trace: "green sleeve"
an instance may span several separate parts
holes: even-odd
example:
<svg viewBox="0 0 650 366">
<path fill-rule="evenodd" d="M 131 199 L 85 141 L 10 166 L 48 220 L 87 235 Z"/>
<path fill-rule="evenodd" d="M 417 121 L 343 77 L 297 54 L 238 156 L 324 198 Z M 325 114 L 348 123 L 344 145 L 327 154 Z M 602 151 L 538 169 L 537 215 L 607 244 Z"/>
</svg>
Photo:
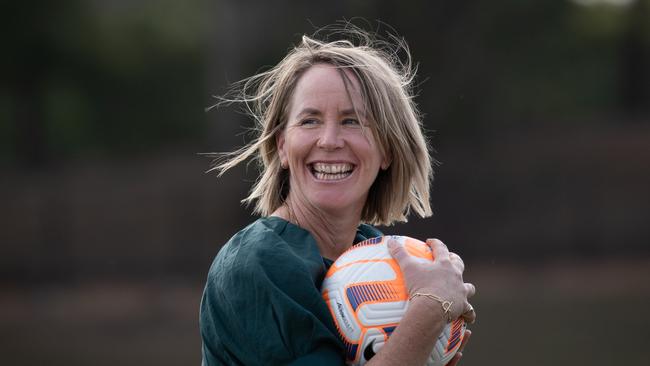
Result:
<svg viewBox="0 0 650 366">
<path fill-rule="evenodd" d="M 338 337 L 328 309 L 321 297 L 319 289 L 325 269 L 322 259 L 313 246 L 302 243 L 289 243 L 276 232 L 261 225 L 253 225 L 238 234 L 222 249 L 211 267 L 201 304 L 200 325 L 203 347 L 203 365 L 344 365 L 343 346 Z"/>
</svg>

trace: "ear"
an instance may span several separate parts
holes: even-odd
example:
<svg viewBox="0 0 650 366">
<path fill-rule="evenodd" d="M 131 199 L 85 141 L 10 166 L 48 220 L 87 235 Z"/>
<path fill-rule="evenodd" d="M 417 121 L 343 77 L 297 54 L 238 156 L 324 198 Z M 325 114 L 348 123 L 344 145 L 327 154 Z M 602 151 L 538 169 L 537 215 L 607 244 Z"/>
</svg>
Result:
<svg viewBox="0 0 650 366">
<path fill-rule="evenodd" d="M 286 155 L 286 153 L 284 149 L 285 137 L 285 131 L 281 131 L 280 133 L 276 135 L 276 143 L 278 154 L 280 159 L 281 167 L 285 170 L 288 166 L 288 159 Z"/>
<path fill-rule="evenodd" d="M 382 162 L 380 166 L 382 170 L 387 170 L 390 166 L 392 162 L 392 157 L 390 153 L 387 152 L 383 154 Z"/>
</svg>

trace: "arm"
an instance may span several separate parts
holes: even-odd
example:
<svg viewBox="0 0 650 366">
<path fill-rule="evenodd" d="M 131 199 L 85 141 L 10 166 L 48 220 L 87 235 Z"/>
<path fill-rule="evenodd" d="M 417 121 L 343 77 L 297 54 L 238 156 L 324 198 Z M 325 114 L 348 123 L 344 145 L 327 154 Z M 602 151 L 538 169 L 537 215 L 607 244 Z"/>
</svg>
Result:
<svg viewBox="0 0 650 366">
<path fill-rule="evenodd" d="M 322 266 L 322 259 L 317 256 L 320 263 L 312 262 L 294 253 L 282 242 L 269 234 L 252 235 L 249 230 L 248 235 L 223 248 L 210 270 L 201 305 L 200 323 L 205 365 L 269 365 L 273 364 L 314 365 L 343 364 L 343 350 L 333 325 L 321 321 L 331 316 L 311 275 L 316 265 Z M 249 246 L 250 242 L 259 243 L 255 247 Z"/>
<path fill-rule="evenodd" d="M 331 332 L 315 315 L 319 309 L 308 305 L 299 303 L 275 284 L 253 276 L 238 282 L 240 287 L 237 291 L 232 291 L 232 287 L 224 289 L 215 279 L 208 283 L 201 307 L 201 331 L 206 365 L 268 365 L 275 364 L 308 365 L 312 366 L 319 365 L 343 364 L 343 355 L 336 334 Z M 298 279 L 296 286 L 303 285 Z"/>
<path fill-rule="evenodd" d="M 403 247 L 393 240 L 389 241 L 389 250 L 402 269 L 410 296 L 416 292 L 434 294 L 441 298 L 452 302 L 449 317 L 454 319 L 462 315 L 468 323 L 474 322 L 475 314 L 467 300 L 475 293 L 474 285 L 463 282 L 462 274 L 464 270 L 464 265 L 461 259 L 455 253 L 450 253 L 441 241 L 431 239 L 426 241 L 433 251 L 435 261 L 424 264 L 411 259 Z M 425 297 L 417 297 L 410 301 L 409 306 L 399 325 L 386 343 L 377 354 L 366 364 L 370 366 L 393 365 L 424 365 L 447 321 L 447 316 L 440 303 Z"/>
</svg>

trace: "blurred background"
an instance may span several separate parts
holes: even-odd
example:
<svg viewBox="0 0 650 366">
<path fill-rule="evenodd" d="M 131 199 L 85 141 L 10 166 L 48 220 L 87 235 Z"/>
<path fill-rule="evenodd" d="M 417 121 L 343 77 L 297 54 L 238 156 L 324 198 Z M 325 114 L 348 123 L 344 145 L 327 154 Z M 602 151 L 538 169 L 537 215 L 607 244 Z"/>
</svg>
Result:
<svg viewBox="0 0 650 366">
<path fill-rule="evenodd" d="M 384 232 L 440 238 L 467 260 L 466 280 L 476 284 L 478 319 L 462 365 L 576 365 L 648 364 L 650 332 L 650 23 L 650 0 L 458 1 L 333 1 L 323 2 L 242 0 L 126 1 L 61 0 L 56 2 L 24 0 L 1 4 L 0 115 L 0 365 L 199 365 L 198 309 L 204 279 L 214 255 L 229 237 L 253 219 L 249 209 L 240 205 L 257 174 L 254 165 L 233 170 L 221 178 L 206 173 L 211 161 L 198 153 L 231 150 L 245 143 L 251 122 L 234 108 L 205 111 L 234 82 L 277 63 L 300 36 L 342 19 L 355 19 L 357 25 L 383 33 L 391 27 L 407 40 L 419 66 L 418 99 L 439 164 L 433 188 L 434 217 L 385 228 Z"/>
</svg>

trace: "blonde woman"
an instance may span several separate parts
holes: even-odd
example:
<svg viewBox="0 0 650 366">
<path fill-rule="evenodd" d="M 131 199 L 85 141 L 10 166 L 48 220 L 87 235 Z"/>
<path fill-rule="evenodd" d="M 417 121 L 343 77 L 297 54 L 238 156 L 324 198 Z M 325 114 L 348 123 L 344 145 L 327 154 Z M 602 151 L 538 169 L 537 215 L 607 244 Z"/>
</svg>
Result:
<svg viewBox="0 0 650 366">
<path fill-rule="evenodd" d="M 302 41 L 275 67 L 235 85 L 234 92 L 224 102 L 243 102 L 258 123 L 259 135 L 248 145 L 222 159 L 215 168 L 221 173 L 250 158 L 257 158 L 262 172 L 245 202 L 255 203 L 255 211 L 262 216 L 233 236 L 221 249 L 210 268 L 201 304 L 200 321 L 204 365 L 342 365 L 345 361 L 345 349 L 338 337 L 333 320 L 320 294 L 320 286 L 326 271 L 337 257 L 356 242 L 382 235 L 373 225 L 387 225 L 404 220 L 411 211 L 423 217 L 430 215 L 429 190 L 432 171 L 428 148 L 410 88 L 414 75 L 406 45 L 402 42 L 381 42 L 357 29 L 340 35 L 346 39 L 326 42 L 303 36 Z M 474 322 L 475 314 L 467 299 L 475 293 L 474 285 L 463 282 L 464 264 L 458 255 L 451 253 L 440 240 L 431 239 L 426 242 L 433 249 L 436 261 L 426 265 L 414 262 L 396 242 L 389 243 L 389 248 L 404 273 L 409 293 L 433 294 L 453 304 L 447 311 L 438 302 L 423 296 L 413 298 L 403 319 L 389 340 L 367 364 L 372 365 L 423 365 L 448 320 L 461 316 L 469 322 Z M 406 62 L 399 62 L 398 51 L 406 54 Z M 459 353 L 449 364 L 455 365 L 463 353 Z"/>
</svg>

